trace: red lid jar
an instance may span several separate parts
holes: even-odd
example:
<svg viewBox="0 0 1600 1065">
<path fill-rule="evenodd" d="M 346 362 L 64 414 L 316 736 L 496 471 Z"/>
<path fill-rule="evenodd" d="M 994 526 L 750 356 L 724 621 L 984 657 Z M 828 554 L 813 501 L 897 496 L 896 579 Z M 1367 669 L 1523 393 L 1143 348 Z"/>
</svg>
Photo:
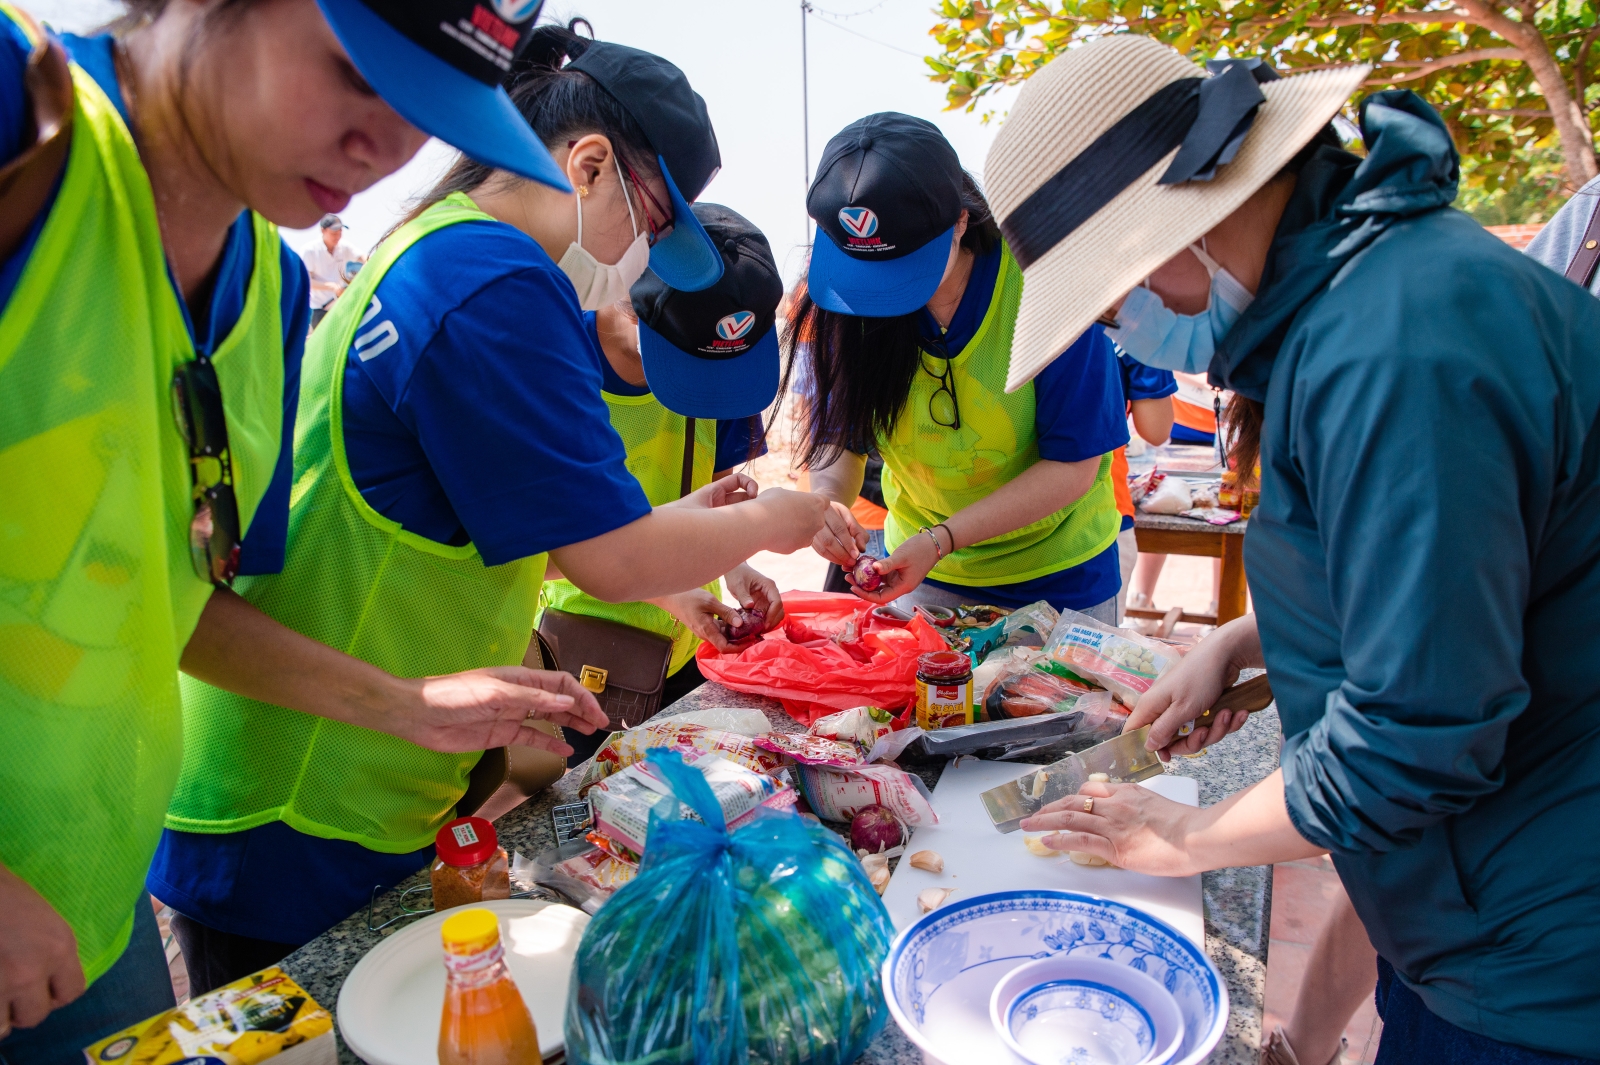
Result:
<svg viewBox="0 0 1600 1065">
<path fill-rule="evenodd" d="M 437 832 L 435 846 L 437 858 L 448 865 L 456 867 L 467 867 L 481 864 L 493 857 L 498 849 L 497 835 L 492 823 L 480 817 L 468 816 L 447 823 Z"/>
<path fill-rule="evenodd" d="M 965 654 L 949 650 L 924 653 L 917 660 L 917 678 L 929 681 L 955 681 L 970 677 L 973 669 L 971 661 Z"/>
</svg>

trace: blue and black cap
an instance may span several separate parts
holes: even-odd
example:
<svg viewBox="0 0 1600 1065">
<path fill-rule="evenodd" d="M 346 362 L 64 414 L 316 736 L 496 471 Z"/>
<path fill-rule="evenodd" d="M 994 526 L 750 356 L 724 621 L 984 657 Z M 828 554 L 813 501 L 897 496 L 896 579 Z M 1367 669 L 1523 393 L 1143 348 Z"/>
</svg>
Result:
<svg viewBox="0 0 1600 1065">
<path fill-rule="evenodd" d="M 813 243 L 807 283 L 811 299 L 826 310 L 867 317 L 891 317 L 909 313 L 926 304 L 940 284 L 949 258 L 953 230 L 960 216 L 963 173 L 956 151 L 933 123 L 900 113 L 884 111 L 853 122 L 828 142 L 807 197 L 807 210 L 821 234 Z"/>
<path fill-rule="evenodd" d="M 713 285 L 722 274 L 723 258 L 690 207 L 721 168 L 720 151 L 703 98 L 692 89 L 684 73 L 672 63 L 651 53 L 610 42 L 594 41 L 565 68 L 586 73 L 617 100 L 637 123 L 655 151 L 671 200 L 673 227 L 669 235 L 651 248 L 650 266 L 664 282 L 681 291 L 695 291 Z"/>
<path fill-rule="evenodd" d="M 571 191 L 568 181 L 500 84 L 533 32 L 543 0 L 318 0 L 319 7 L 356 67 L 380 97 L 411 124 L 453 146 L 480 163 L 503 169 L 563 191 Z"/>
<path fill-rule="evenodd" d="M 747 418 L 768 409 L 776 396 L 781 373 L 775 313 L 783 295 L 783 284 L 767 238 L 750 222 L 725 206 L 703 203 L 692 205 L 693 216 L 719 254 L 720 279 L 711 287 L 691 292 L 671 287 L 653 269 L 631 288 L 631 301 L 640 323 L 640 350 L 647 383 L 657 399 L 670 410 L 690 417 L 727 420 Z"/>
</svg>

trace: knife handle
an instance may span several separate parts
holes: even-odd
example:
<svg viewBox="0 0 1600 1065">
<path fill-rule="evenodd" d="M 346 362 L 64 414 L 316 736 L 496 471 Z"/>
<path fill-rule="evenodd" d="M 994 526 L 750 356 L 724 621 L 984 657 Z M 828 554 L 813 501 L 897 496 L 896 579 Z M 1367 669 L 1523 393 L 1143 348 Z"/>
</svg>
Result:
<svg viewBox="0 0 1600 1065">
<path fill-rule="evenodd" d="M 1263 710 L 1271 704 L 1274 698 L 1267 674 L 1263 673 L 1224 691 L 1214 704 L 1195 719 L 1195 726 L 1207 726 L 1213 721 L 1218 711 L 1225 710 L 1247 713 Z"/>
</svg>

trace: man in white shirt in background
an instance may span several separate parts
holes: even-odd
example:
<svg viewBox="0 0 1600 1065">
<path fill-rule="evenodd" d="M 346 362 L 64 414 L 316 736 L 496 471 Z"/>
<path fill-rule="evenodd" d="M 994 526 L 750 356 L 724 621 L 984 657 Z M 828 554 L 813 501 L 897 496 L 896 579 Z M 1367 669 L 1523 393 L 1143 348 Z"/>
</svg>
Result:
<svg viewBox="0 0 1600 1065">
<path fill-rule="evenodd" d="M 321 243 L 301 253 L 308 271 L 310 281 L 311 325 L 314 329 L 325 315 L 333 302 L 346 288 L 352 274 L 349 264 L 362 262 L 363 258 L 347 245 L 341 243 L 343 224 L 338 215 L 328 214 L 320 220 Z"/>
</svg>

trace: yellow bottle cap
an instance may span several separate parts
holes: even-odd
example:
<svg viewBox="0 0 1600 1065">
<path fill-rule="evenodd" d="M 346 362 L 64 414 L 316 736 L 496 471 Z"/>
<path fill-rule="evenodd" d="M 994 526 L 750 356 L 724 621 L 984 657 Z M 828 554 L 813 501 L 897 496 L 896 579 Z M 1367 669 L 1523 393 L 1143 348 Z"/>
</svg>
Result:
<svg viewBox="0 0 1600 1065">
<path fill-rule="evenodd" d="M 460 909 L 441 924 L 441 934 L 444 948 L 455 953 L 477 952 L 492 946 L 499 941 L 498 921 L 494 913 L 482 908 Z"/>
</svg>

